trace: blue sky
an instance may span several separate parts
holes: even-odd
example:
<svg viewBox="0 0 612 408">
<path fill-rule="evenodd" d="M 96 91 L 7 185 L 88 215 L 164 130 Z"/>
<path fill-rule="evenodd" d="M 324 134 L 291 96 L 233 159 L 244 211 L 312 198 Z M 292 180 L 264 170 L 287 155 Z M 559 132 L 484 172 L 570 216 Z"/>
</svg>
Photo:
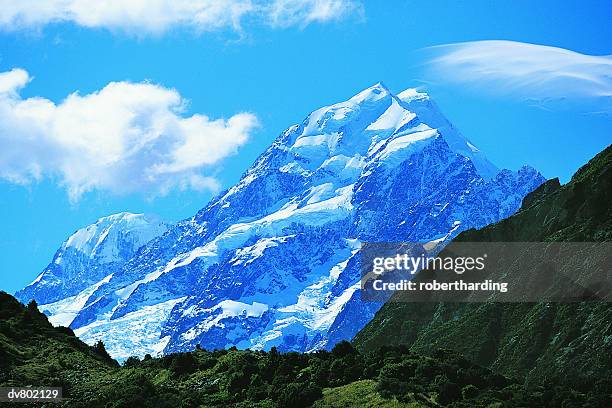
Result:
<svg viewBox="0 0 612 408">
<path fill-rule="evenodd" d="M 215 10 L 196 21 L 187 14 L 141 16 L 142 20 L 61 10 L 51 17 L 25 8 L 0 12 L 0 72 L 9 72 L 10 101 L 40 101 L 54 116 L 54 132 L 25 125 L 13 130 L 12 113 L 0 112 L 0 150 L 14 154 L 13 160 L 0 154 L 0 289 L 12 292 L 29 283 L 46 265 L 63 240 L 75 231 L 100 217 L 122 211 L 154 213 L 171 222 L 188 217 L 204 206 L 218 188 L 228 188 L 281 131 L 321 106 L 343 100 L 380 80 L 395 93 L 411 86 L 429 92 L 448 118 L 499 167 L 514 168 L 530 163 L 547 177 L 559 176 L 564 182 L 581 165 L 611 142 L 611 127 L 608 58 L 590 59 L 582 55 L 603 56 L 612 54 L 612 9 L 603 1 L 567 1 L 562 8 L 557 1 L 471 2 L 426 1 L 353 2 L 348 0 L 312 1 L 275 0 L 282 8 L 269 9 L 256 2 L 252 9 L 241 8 L 243 2 L 235 0 L 231 8 Z M 124 109 L 146 105 L 146 111 L 157 109 L 169 119 L 163 125 L 199 155 L 178 151 L 153 181 L 136 174 L 139 164 L 157 159 L 145 154 L 128 167 L 105 169 L 103 159 L 116 153 L 103 144 L 95 169 L 87 167 L 97 158 L 96 149 L 86 150 L 91 156 L 77 157 L 82 150 L 66 149 L 63 137 L 88 142 L 88 123 L 67 123 L 93 104 L 104 131 L 119 112 L 112 99 L 135 94 L 144 95 Z M 492 58 L 506 68 L 504 59 L 526 54 L 521 47 L 499 45 L 500 54 L 482 62 L 480 54 L 484 40 L 504 40 L 555 47 L 581 54 L 574 55 L 536 47 L 525 64 L 555 63 L 544 72 L 558 68 L 570 73 L 558 81 L 510 70 L 496 73 L 494 78 L 482 77 Z M 462 66 L 432 64 L 432 52 L 447 55 L 457 51 L 470 58 L 469 72 L 457 71 Z M 30 136 L 61 138 L 63 147 L 53 154 L 45 143 L 21 143 Z M 191 139 L 193 132 L 214 132 L 216 149 Z M 431 50 L 426 47 L 471 41 L 474 46 Z M 587 83 L 564 82 L 569 76 L 586 78 Z M 65 160 L 47 158 L 51 154 L 76 156 Z M 512 92 L 491 92 L 506 87 L 512 82 Z M 79 96 L 64 104 L 65 98 L 77 91 Z M 451 72 L 461 72 L 461 78 L 451 78 Z M 106 88 L 113 81 L 124 85 Z M 164 185 L 163 195 L 155 188 Z M 121 189 L 131 179 L 130 188 Z"/>
</svg>

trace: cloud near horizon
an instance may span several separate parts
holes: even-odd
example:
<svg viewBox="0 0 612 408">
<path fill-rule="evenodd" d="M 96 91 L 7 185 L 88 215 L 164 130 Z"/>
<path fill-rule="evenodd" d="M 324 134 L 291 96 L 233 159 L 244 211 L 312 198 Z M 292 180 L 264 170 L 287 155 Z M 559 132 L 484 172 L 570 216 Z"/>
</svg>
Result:
<svg viewBox="0 0 612 408">
<path fill-rule="evenodd" d="M 489 40 L 450 44 L 432 47 L 426 50 L 434 54 L 427 63 L 431 73 L 436 80 L 445 83 L 453 83 L 471 87 L 481 92 L 527 100 L 545 107 L 577 108 L 583 111 L 612 114 L 612 57 L 587 55 L 561 48 L 504 40 Z"/>
<path fill-rule="evenodd" d="M 101 0 L 93 2 L 89 0 L 24 0 L 18 1 L 0 0 L 0 29 L 7 31 L 42 27 L 49 24 L 70 22 L 83 27 L 116 30 L 142 35 L 147 34 L 159 35 L 175 27 L 186 27 L 198 33 L 228 29 L 241 32 L 243 20 L 248 18 L 278 28 L 286 28 L 292 26 L 304 27 L 312 23 L 323 23 L 339 20 L 353 14 L 360 14 L 364 11 L 361 0 L 191 0 Z"/>
<path fill-rule="evenodd" d="M 24 185 L 44 179 L 57 180 L 67 191 L 71 201 L 75 202 L 86 192 L 97 190 L 120 194 L 139 192 L 155 195 L 163 195 L 174 189 L 219 190 L 219 184 L 210 170 L 212 165 L 218 164 L 245 144 L 258 124 L 257 118 L 252 113 L 238 113 L 227 119 L 211 119 L 202 114 L 184 115 L 186 102 L 176 90 L 149 83 L 111 82 L 100 90 L 84 95 L 73 93 L 57 104 L 43 97 L 22 98 L 18 92 L 32 79 L 24 69 L 14 69 L 0 74 L 0 179 Z"/>
</svg>

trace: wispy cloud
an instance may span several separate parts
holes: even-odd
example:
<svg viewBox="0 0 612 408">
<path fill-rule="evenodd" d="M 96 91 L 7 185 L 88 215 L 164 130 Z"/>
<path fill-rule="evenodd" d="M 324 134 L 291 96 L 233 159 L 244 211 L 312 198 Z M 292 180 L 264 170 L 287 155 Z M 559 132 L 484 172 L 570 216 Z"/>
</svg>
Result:
<svg viewBox="0 0 612 408">
<path fill-rule="evenodd" d="M 436 80 L 464 85 L 483 92 L 528 100 L 545 107 L 578 107 L 584 110 L 608 113 L 612 112 L 612 57 L 587 55 L 561 48 L 510 41 L 479 41 L 451 44 L 433 47 L 427 50 L 434 53 L 428 65 Z"/>
<path fill-rule="evenodd" d="M 11 31 L 23 29 L 38 28 L 54 23 L 70 22 L 85 27 L 118 30 L 138 35 L 149 34 L 161 34 L 175 27 L 185 27 L 199 33 L 227 29 L 241 32 L 243 20 L 248 19 L 263 22 L 275 27 L 305 26 L 314 23 L 323 23 L 340 19 L 363 11 L 360 0 L 276 0 L 272 1 L 258 0 L 95 0 L 0 0 L 0 29 Z"/>
<path fill-rule="evenodd" d="M 315 22 L 322 23 L 341 19 L 351 15 L 363 15 L 363 5 L 359 2 L 351 0 L 275 0 L 267 9 L 266 14 L 270 23 L 274 26 L 281 27 L 299 26 L 303 27 Z"/>
<path fill-rule="evenodd" d="M 97 190 L 119 193 L 143 192 L 151 194 L 163 194 L 173 189 L 217 190 L 219 184 L 210 171 L 211 167 L 233 154 L 246 143 L 258 124 L 255 115 L 248 113 L 239 113 L 227 119 L 211 119 L 201 114 L 183 115 L 186 102 L 176 90 L 149 83 L 112 82 L 100 90 L 86 95 L 74 93 L 58 104 L 42 97 L 22 98 L 19 92 L 31 79 L 28 73 L 20 68 L 0 74 L 0 179 L 24 185 L 45 178 L 58 180 L 67 190 L 72 201 L 76 201 L 85 192 Z"/>
</svg>

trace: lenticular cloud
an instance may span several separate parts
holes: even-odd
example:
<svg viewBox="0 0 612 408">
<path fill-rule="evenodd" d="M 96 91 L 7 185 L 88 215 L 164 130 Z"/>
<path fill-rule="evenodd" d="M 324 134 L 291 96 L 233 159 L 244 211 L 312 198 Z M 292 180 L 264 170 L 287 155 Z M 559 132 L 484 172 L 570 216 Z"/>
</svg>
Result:
<svg viewBox="0 0 612 408">
<path fill-rule="evenodd" d="M 186 102 L 176 90 L 149 83 L 111 82 L 100 90 L 86 95 L 74 93 L 59 103 L 40 97 L 22 98 L 19 92 L 31 79 L 26 71 L 18 69 L 0 74 L 0 145 L 4 146 L 0 154 L 0 178 L 14 183 L 25 184 L 45 178 L 57 179 L 66 188 L 72 200 L 77 200 L 83 193 L 93 190 L 102 190 L 115 193 L 146 192 L 161 195 L 173 189 L 218 189 L 218 181 L 208 173 L 207 169 L 233 154 L 246 143 L 257 125 L 257 118 L 252 113 L 239 113 L 227 119 L 211 119 L 202 114 L 184 115 Z"/>
<path fill-rule="evenodd" d="M 612 57 L 587 55 L 561 48 L 510 41 L 476 41 L 445 45 L 428 48 L 434 55 L 429 61 L 429 67 L 437 80 L 471 86 L 480 91 L 535 101 L 551 107 L 561 106 L 597 112 L 612 113 Z"/>
</svg>

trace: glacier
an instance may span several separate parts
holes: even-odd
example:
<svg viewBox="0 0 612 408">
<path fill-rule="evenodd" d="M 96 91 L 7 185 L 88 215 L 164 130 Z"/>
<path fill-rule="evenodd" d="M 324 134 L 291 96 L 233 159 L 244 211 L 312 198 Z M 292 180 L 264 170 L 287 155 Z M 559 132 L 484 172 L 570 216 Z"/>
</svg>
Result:
<svg viewBox="0 0 612 408">
<path fill-rule="evenodd" d="M 103 219 L 71 236 L 37 280 L 15 295 L 22 301 L 36 300 L 54 324 L 70 325 L 78 336 L 90 344 L 102 339 L 113 357 L 123 359 L 132 355 L 159 354 L 194 349 L 198 344 L 211 350 L 228 347 L 309 351 L 331 347 L 340 340 L 352 338 L 372 317 L 382 304 L 360 301 L 359 251 L 361 242 L 448 242 L 461 231 L 487 225 L 514 214 L 525 195 L 545 181 L 541 174 L 527 165 L 516 171 L 498 169 L 446 119 L 428 95 L 412 88 L 394 95 L 380 82 L 345 101 L 314 110 L 304 121 L 286 129 L 243 175 L 237 184 L 220 194 L 190 218 L 171 225 L 140 217 L 139 229 L 129 223 L 115 223 L 114 239 L 102 238 L 108 221 Z"/>
</svg>

